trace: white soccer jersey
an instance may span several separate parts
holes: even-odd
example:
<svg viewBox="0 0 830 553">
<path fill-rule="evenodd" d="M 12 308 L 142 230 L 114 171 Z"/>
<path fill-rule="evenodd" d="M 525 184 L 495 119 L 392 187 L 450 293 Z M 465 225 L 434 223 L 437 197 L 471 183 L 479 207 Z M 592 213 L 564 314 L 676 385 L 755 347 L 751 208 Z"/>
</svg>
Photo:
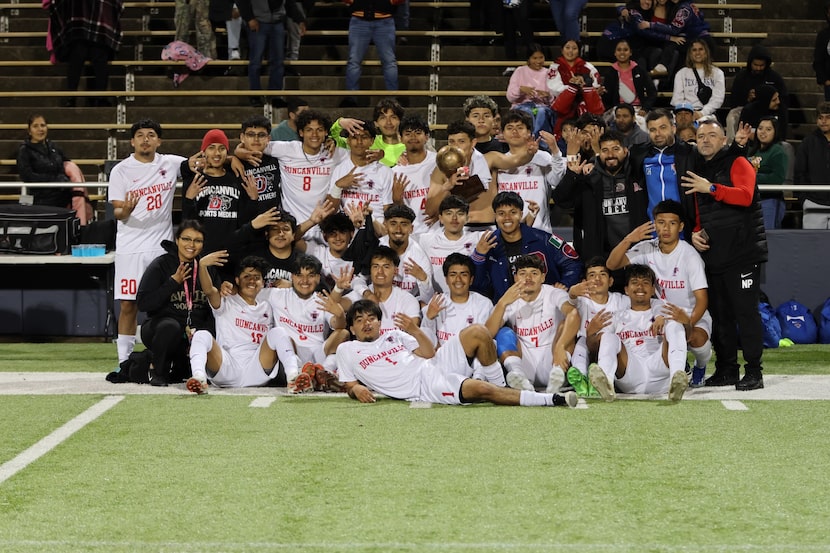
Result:
<svg viewBox="0 0 830 553">
<path fill-rule="evenodd" d="M 331 327 L 331 318 L 334 316 L 318 307 L 316 294 L 304 299 L 297 295 L 293 288 L 266 288 L 261 291 L 257 299 L 269 303 L 272 309 L 276 325 L 281 326 L 298 347 L 309 348 L 322 348 L 325 341 L 326 335 Z"/>
<path fill-rule="evenodd" d="M 427 306 L 422 307 L 422 317 L 421 327 L 430 338 L 437 337 L 437 344 L 442 345 L 468 327 L 474 324 L 485 324 L 493 308 L 493 304 L 491 300 L 471 290 L 468 300 L 463 303 L 457 303 L 450 300 L 448 295 L 443 298 L 447 306 L 440 311 L 435 319 L 429 320 L 426 316 Z"/>
<path fill-rule="evenodd" d="M 315 257 L 320 260 L 322 265 L 321 274 L 332 286 L 334 282 L 340 275 L 341 269 L 351 269 L 354 263 L 333 256 L 328 246 L 324 244 L 308 243 L 306 253 Z"/>
<path fill-rule="evenodd" d="M 694 291 L 708 288 L 703 261 L 696 249 L 685 241 L 680 241 L 672 252 L 665 254 L 660 251 L 658 239 L 641 242 L 629 249 L 626 255 L 632 264 L 646 264 L 654 271 L 657 278 L 657 293 L 659 298 L 683 308 L 690 314 L 696 304 Z"/>
<path fill-rule="evenodd" d="M 507 170 L 499 170 L 497 176 L 499 192 L 513 191 L 520 195 L 525 203 L 523 217 L 529 213 L 528 202 L 533 201 L 539 205 L 540 209 L 534 221 L 533 228 L 543 229 L 548 233 L 552 232 L 549 213 L 548 189 L 557 186 L 567 168 L 565 159 L 560 155 L 554 157 L 543 151 L 538 151 L 529 164 Z"/>
<path fill-rule="evenodd" d="M 417 340 L 405 332 L 395 329 L 380 336 L 377 340 L 370 342 L 350 341 L 339 345 L 336 354 L 338 377 L 342 383 L 360 381 L 368 387 L 397 399 L 410 400 L 419 398 L 421 391 L 421 371 L 426 360 L 412 353 L 418 346 Z"/>
<path fill-rule="evenodd" d="M 119 253 L 133 253 L 159 250 L 162 240 L 173 240 L 172 211 L 176 190 L 176 183 L 180 176 L 180 166 L 186 158 L 175 155 L 156 153 L 153 162 L 143 164 L 132 155 L 116 165 L 111 171 L 108 192 L 108 201 L 125 201 L 129 195 L 137 193 L 141 198 L 127 220 L 117 220 L 116 249 Z"/>
<path fill-rule="evenodd" d="M 503 321 L 513 328 L 523 347 L 551 349 L 558 326 L 564 318 L 561 309 L 563 304 L 568 302 L 568 292 L 543 283 L 540 293 L 531 303 L 521 298 L 506 307 Z"/>
<path fill-rule="evenodd" d="M 410 317 L 420 317 L 420 306 L 418 300 L 413 296 L 397 287 L 393 286 L 391 296 L 385 301 L 379 303 L 382 313 L 380 333 L 384 334 L 397 328 L 394 321 L 394 315 L 397 313 L 402 313 Z M 347 297 L 353 302 L 362 299 L 361 295 L 352 290 Z M 367 289 L 373 291 L 373 286 Z"/>
<path fill-rule="evenodd" d="M 578 297 L 576 308 L 579 314 L 581 323 L 577 336 L 586 336 L 586 330 L 590 322 L 600 311 L 604 310 L 613 314 L 611 324 L 600 331 L 603 332 L 613 332 L 614 328 L 613 323 L 613 316 L 622 311 L 630 308 L 630 299 L 625 295 L 615 292 L 608 292 L 608 302 L 604 304 L 598 303 L 591 299 L 583 296 Z"/>
<path fill-rule="evenodd" d="M 418 243 L 410 237 L 408 246 L 404 253 L 400 256 L 400 262 L 395 276 L 393 280 L 394 285 L 418 298 L 422 302 L 429 302 L 434 293 L 433 284 L 433 271 L 430 259 Z M 428 278 L 423 282 L 419 281 L 413 276 L 405 273 L 405 265 L 410 260 L 419 265 L 425 272 Z M 389 246 L 389 236 L 380 237 L 379 244 L 385 246 Z"/>
<path fill-rule="evenodd" d="M 237 295 L 222 297 L 219 309 L 213 309 L 216 326 L 216 341 L 230 356 L 238 360 L 246 360 L 257 351 L 268 330 L 273 327 L 273 316 L 271 307 L 267 302 L 259 301 L 254 305 L 250 305 Z"/>
<path fill-rule="evenodd" d="M 281 181 L 282 207 L 296 218 L 298 222 L 306 221 L 310 216 L 317 203 L 324 199 L 329 191 L 331 174 L 334 167 L 343 163 L 349 156 L 349 151 L 338 147 L 331 156 L 324 147 L 316 154 L 308 154 L 304 152 L 301 141 L 271 141 L 266 147 L 264 153 L 278 158 L 280 167 Z"/>
<path fill-rule="evenodd" d="M 453 253 L 461 253 L 470 257 L 484 231 L 470 231 L 464 230 L 461 237 L 457 240 L 452 240 L 446 236 L 442 228 L 434 232 L 423 233 L 418 238 L 422 250 L 427 253 L 432 268 L 433 280 L 433 289 L 448 294 L 449 288 L 443 273 L 443 265 L 446 257 Z"/>
<path fill-rule="evenodd" d="M 472 152 L 469 170 L 471 175 L 477 175 L 480 179 L 485 189 L 489 189 L 489 186 L 492 179 L 492 174 L 490 170 L 489 165 L 484 155 L 474 148 Z"/>
<path fill-rule="evenodd" d="M 392 168 L 393 175 L 405 175 L 410 181 L 403 191 L 403 202 L 415 212 L 416 218 L 413 224 L 413 235 L 424 233 L 430 228 L 425 224 L 426 213 L 425 209 L 427 194 L 430 187 L 430 177 L 436 166 L 436 153 L 426 149 L 426 157 L 422 163 L 402 165 L 397 165 Z"/>
<path fill-rule="evenodd" d="M 359 185 L 343 189 L 341 193 L 341 206 L 345 209 L 351 202 L 361 206 L 368 204 L 372 207 L 372 219 L 382 222 L 384 217 L 384 206 L 392 204 L 392 169 L 378 162 L 373 162 L 357 169 L 354 175 L 361 175 L 363 179 Z M 351 159 L 348 158 L 333 168 L 330 183 L 333 190 L 336 181 L 350 173 L 355 166 Z"/>
<path fill-rule="evenodd" d="M 614 330 L 626 348 L 628 354 L 645 359 L 661 349 L 664 337 L 660 335 L 655 335 L 651 327 L 656 317 L 662 315 L 663 302 L 656 299 L 651 299 L 651 309 L 643 311 L 636 311 L 629 308 L 620 312 L 615 318 Z"/>
</svg>

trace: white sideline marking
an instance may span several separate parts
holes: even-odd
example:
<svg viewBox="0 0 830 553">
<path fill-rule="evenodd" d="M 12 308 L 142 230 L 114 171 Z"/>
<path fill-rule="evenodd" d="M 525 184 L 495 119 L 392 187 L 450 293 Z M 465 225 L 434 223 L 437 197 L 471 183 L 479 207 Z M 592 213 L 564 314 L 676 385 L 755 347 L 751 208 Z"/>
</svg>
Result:
<svg viewBox="0 0 830 553">
<path fill-rule="evenodd" d="M 0 485 L 20 471 L 46 454 L 91 422 L 99 417 L 122 400 L 126 396 L 108 396 L 51 433 L 7 462 L 0 466 Z"/>
<path fill-rule="evenodd" d="M 748 407 L 742 402 L 737 400 L 723 400 L 722 403 L 724 407 L 728 410 L 733 411 L 747 411 Z"/>
<path fill-rule="evenodd" d="M 413 401 L 410 404 L 410 408 L 414 408 L 412 409 L 418 408 L 425 409 L 433 407 L 431 402 Z"/>
<path fill-rule="evenodd" d="M 258 397 L 252 400 L 249 407 L 254 408 L 266 408 L 276 401 L 276 396 L 269 397 Z"/>
</svg>

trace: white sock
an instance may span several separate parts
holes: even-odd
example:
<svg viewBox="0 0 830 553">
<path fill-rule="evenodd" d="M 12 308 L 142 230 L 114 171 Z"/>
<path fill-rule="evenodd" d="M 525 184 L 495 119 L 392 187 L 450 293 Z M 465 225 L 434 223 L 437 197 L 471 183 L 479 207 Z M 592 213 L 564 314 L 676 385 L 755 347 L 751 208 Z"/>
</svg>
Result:
<svg viewBox="0 0 830 553">
<path fill-rule="evenodd" d="M 481 365 L 481 370 L 487 381 L 497 386 L 504 387 L 506 386 L 504 375 L 501 365 L 496 361 L 489 365 Z"/>
<path fill-rule="evenodd" d="M 711 359 L 712 355 L 712 348 L 711 341 L 707 340 L 703 346 L 697 347 L 689 347 L 695 359 L 695 366 L 699 368 L 705 368 Z"/>
<path fill-rule="evenodd" d="M 278 326 L 269 330 L 266 336 L 267 345 L 277 353 L 278 360 L 282 362 L 288 382 L 292 381 L 299 373 L 299 362 L 293 348 L 293 344 L 290 338 L 284 330 Z M 271 371 L 272 378 L 276 376 L 276 371 Z"/>
<path fill-rule="evenodd" d="M 570 366 L 577 368 L 583 376 L 587 376 L 588 373 L 589 357 L 587 346 L 585 338 L 579 338 L 576 343 L 573 354 L 570 355 Z"/>
<path fill-rule="evenodd" d="M 130 335 L 118 334 L 116 341 L 117 352 L 119 364 L 128 359 L 134 348 L 136 340 L 135 335 Z"/>
<path fill-rule="evenodd" d="M 676 372 L 685 370 L 687 355 L 687 345 L 685 335 L 685 331 L 682 325 L 675 321 L 668 321 L 664 328 L 665 337 L 668 343 L 668 359 L 670 375 L 672 375 Z"/>
<path fill-rule="evenodd" d="M 622 344 L 618 336 L 613 333 L 606 333 L 602 335 L 599 348 L 597 362 L 608 378 L 610 383 L 614 383 L 618 365 L 617 355 L 620 351 Z"/>
<path fill-rule="evenodd" d="M 205 381 L 206 379 L 206 368 L 207 356 L 213 345 L 213 338 L 209 331 L 203 330 L 198 330 L 193 335 L 191 342 L 189 357 L 190 357 L 191 372 L 193 377 Z"/>
<path fill-rule="evenodd" d="M 514 371 L 524 375 L 528 379 L 528 371 L 526 371 L 522 358 L 515 356 L 510 356 L 503 361 L 504 365 L 508 372 Z"/>
<path fill-rule="evenodd" d="M 335 375 L 337 374 L 336 355 L 334 354 L 329 354 L 325 359 L 322 364 L 325 370 Z"/>
<path fill-rule="evenodd" d="M 549 394 L 524 390 L 520 392 L 520 406 L 526 406 L 530 407 L 535 406 L 548 406 L 553 405 L 553 394 Z"/>
</svg>

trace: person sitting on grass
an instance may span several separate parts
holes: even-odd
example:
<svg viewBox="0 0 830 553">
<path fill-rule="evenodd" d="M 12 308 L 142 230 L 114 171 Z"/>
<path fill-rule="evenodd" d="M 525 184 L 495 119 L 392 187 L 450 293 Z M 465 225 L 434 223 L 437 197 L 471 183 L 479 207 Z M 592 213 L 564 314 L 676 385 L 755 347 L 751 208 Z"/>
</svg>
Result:
<svg viewBox="0 0 830 553">
<path fill-rule="evenodd" d="M 375 403 L 375 391 L 395 399 L 455 405 L 484 401 L 500 405 L 545 406 L 577 406 L 577 397 L 572 391 L 562 395 L 498 387 L 488 382 L 472 379 L 457 371 L 447 371 L 448 367 L 468 366 L 471 375 L 473 359 L 480 361 L 484 375 L 494 379 L 503 371 L 497 360 L 495 344 L 483 325 L 471 325 L 436 351 L 431 341 L 419 327 L 417 319 L 399 313 L 394 316 L 396 329 L 381 335 L 380 331 L 382 312 L 377 304 L 368 300 L 359 300 L 350 307 L 346 315 L 347 324 L 356 340 L 343 343 L 337 349 L 338 374 L 350 398 L 365 403 Z"/>
<path fill-rule="evenodd" d="M 263 276 L 267 270 L 267 264 L 263 259 L 250 256 L 241 261 L 234 280 L 239 294 L 223 297 L 214 284 L 207 268 L 226 264 L 228 257 L 227 251 L 220 250 L 202 258 L 199 268 L 199 280 L 212 308 L 216 322 L 216 340 L 207 330 L 198 330 L 193 334 L 190 351 L 192 377 L 186 381 L 187 390 L 197 394 L 203 394 L 208 392 L 208 380 L 218 387 L 245 387 L 264 386 L 278 375 L 277 363 L 282 362 L 288 381 L 293 381 L 299 373 L 291 340 L 283 328 L 274 326 L 274 319 L 271 306 L 267 301 L 258 301 L 257 296 L 263 288 Z"/>
</svg>

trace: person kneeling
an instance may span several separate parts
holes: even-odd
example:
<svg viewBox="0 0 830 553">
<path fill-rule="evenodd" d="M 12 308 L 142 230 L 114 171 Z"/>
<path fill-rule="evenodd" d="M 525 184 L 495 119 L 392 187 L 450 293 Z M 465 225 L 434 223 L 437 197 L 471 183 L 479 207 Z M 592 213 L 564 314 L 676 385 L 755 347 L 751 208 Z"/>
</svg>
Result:
<svg viewBox="0 0 830 553">
<path fill-rule="evenodd" d="M 190 351 L 192 376 L 186 384 L 188 390 L 199 395 L 208 391 L 208 381 L 219 387 L 237 387 L 264 386 L 278 374 L 277 362 L 282 362 L 287 374 L 297 374 L 296 359 L 290 339 L 282 328 L 274 327 L 274 319 L 270 303 L 256 300 L 258 294 L 263 288 L 263 276 L 267 269 L 266 262 L 260 258 L 251 256 L 243 259 L 238 268 L 235 278 L 238 294 L 222 297 L 213 282 L 207 268 L 214 265 L 223 266 L 228 257 L 227 251 L 222 250 L 205 256 L 199 268 L 200 283 L 210 303 L 216 322 L 216 339 L 207 331 L 196 331 L 193 336 Z"/>
</svg>

